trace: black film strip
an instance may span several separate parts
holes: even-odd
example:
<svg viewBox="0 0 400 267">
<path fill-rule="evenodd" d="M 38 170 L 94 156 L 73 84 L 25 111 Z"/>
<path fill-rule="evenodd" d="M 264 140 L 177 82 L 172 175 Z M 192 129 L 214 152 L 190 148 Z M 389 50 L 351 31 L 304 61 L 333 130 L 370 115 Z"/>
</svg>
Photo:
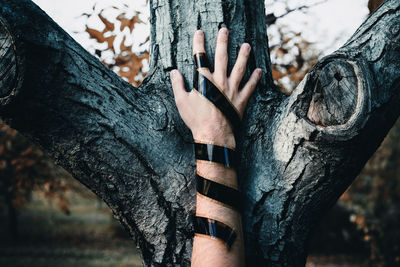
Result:
<svg viewBox="0 0 400 267">
<path fill-rule="evenodd" d="M 197 174 L 196 177 L 196 186 L 197 190 L 200 194 L 222 203 L 231 207 L 240 212 L 240 194 L 238 190 L 207 179 Z"/>
<path fill-rule="evenodd" d="M 194 143 L 195 154 L 195 158 L 198 160 L 202 160 L 212 162 L 219 163 L 224 165 L 230 168 L 234 168 L 235 165 L 236 167 L 236 155 L 235 151 L 229 148 L 215 145 L 212 144 Z"/>
<path fill-rule="evenodd" d="M 239 115 L 236 110 L 231 103 L 225 96 L 216 86 L 200 73 L 197 74 L 198 81 L 195 87 L 198 91 L 210 101 L 221 111 L 231 124 L 235 135 L 236 137 L 237 132 L 240 127 L 240 119 Z M 194 55 L 197 69 L 204 68 L 211 69 L 205 52 L 199 52 Z"/>
<path fill-rule="evenodd" d="M 236 239 L 237 235 L 234 229 L 223 223 L 216 220 L 204 217 L 196 216 L 195 215 L 194 222 L 194 227 L 195 233 L 206 235 L 211 236 L 209 237 L 217 238 L 225 242 L 229 250 L 232 245 Z"/>
</svg>

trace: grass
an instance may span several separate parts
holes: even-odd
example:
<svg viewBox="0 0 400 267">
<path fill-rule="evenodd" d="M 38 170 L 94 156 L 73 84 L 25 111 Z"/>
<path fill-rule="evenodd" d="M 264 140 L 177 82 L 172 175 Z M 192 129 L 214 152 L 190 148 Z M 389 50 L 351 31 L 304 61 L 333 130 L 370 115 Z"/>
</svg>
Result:
<svg viewBox="0 0 400 267">
<path fill-rule="evenodd" d="M 142 266 L 140 254 L 134 243 L 128 236 L 116 220 L 112 218 L 109 208 L 98 200 L 94 195 L 69 192 L 68 196 L 69 206 L 71 213 L 67 215 L 60 211 L 53 203 L 44 200 L 34 193 L 31 201 L 19 211 L 18 222 L 18 238 L 10 236 L 7 224 L 7 213 L 3 210 L 0 214 L 0 266 L 10 267 L 27 266 L 33 267 L 38 266 L 68 266 L 115 266 L 119 267 L 132 266 Z"/>
<path fill-rule="evenodd" d="M 142 266 L 140 254 L 134 243 L 119 223 L 112 216 L 110 209 L 83 186 L 78 193 L 70 191 L 67 196 L 71 213 L 67 216 L 53 203 L 42 199 L 34 193 L 31 201 L 19 211 L 18 226 L 19 234 L 18 238 L 10 236 L 7 224 L 8 219 L 5 209 L 0 206 L 0 267 L 11 267 L 25 266 L 36 267 L 69 267 L 82 266 L 89 267 L 94 266 L 121 267 L 130 266 L 137 267 Z M 366 259 L 352 255 L 312 255 L 308 257 L 306 267 L 345 267 L 368 266 Z"/>
</svg>

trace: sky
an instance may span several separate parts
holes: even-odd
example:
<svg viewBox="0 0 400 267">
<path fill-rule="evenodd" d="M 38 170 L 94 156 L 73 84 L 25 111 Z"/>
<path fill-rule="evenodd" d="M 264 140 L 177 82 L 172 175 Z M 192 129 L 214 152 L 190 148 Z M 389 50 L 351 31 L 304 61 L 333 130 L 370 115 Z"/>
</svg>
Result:
<svg viewBox="0 0 400 267">
<path fill-rule="evenodd" d="M 368 15 L 367 0 L 287 0 L 289 8 L 298 6 L 303 3 L 312 4 L 316 2 L 325 2 L 308 9 L 306 13 L 300 12 L 293 12 L 278 20 L 279 25 L 289 26 L 292 30 L 299 32 L 309 41 L 315 43 L 316 48 L 324 52 L 322 54 L 329 54 L 344 44 L 346 40 L 350 37 L 365 19 Z M 107 8 L 105 12 L 106 17 L 114 15 L 111 6 L 117 6 L 125 9 L 127 13 L 137 10 L 141 11 L 140 17 L 145 23 L 137 26 L 134 31 L 135 39 L 139 38 L 138 43 L 144 42 L 149 33 L 149 22 L 148 24 L 149 11 L 145 0 L 61 0 L 32 0 L 38 5 L 76 40 L 84 47 L 90 51 L 94 50 L 95 42 L 89 39 L 88 34 L 84 32 L 86 17 L 81 15 L 92 10 L 96 3 L 96 11 L 100 12 L 103 8 Z M 274 12 L 276 16 L 286 12 L 285 7 L 280 1 L 274 0 L 266 0 L 266 13 Z M 89 27 L 101 30 L 101 21 L 94 16 L 87 21 Z M 146 47 L 133 46 L 134 51 L 139 51 L 148 48 Z M 128 38 L 126 42 L 127 45 L 131 44 L 133 40 Z M 269 32 L 273 33 L 274 30 L 272 26 Z"/>
<path fill-rule="evenodd" d="M 367 6 L 368 0 L 288 0 L 289 8 L 301 6 L 305 4 L 312 5 L 316 3 L 320 3 L 305 11 L 305 13 L 301 12 L 293 12 L 278 20 L 278 25 L 282 25 L 289 26 L 291 30 L 298 32 L 302 32 L 302 36 L 307 40 L 314 43 L 317 49 L 323 52 L 324 55 L 329 54 L 336 50 L 346 42 L 367 17 L 369 13 Z M 273 9 L 276 16 L 286 13 L 285 6 L 282 1 L 270 0 L 266 0 L 266 13 L 271 13 Z M 270 33 L 274 30 L 271 26 Z"/>
</svg>

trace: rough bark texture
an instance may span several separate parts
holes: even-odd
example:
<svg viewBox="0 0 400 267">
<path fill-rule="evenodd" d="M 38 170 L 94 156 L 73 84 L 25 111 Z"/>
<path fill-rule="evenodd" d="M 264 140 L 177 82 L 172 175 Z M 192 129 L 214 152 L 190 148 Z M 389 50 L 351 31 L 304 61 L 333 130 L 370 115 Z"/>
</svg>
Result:
<svg viewBox="0 0 400 267">
<path fill-rule="evenodd" d="M 253 48 L 247 75 L 257 66 L 264 68 L 265 74 L 245 114 L 239 140 L 241 156 L 239 172 L 243 197 L 243 210 L 248 266 L 300 266 L 305 264 L 307 238 L 315 223 L 349 185 L 378 146 L 400 113 L 400 39 L 400 1 L 394 0 L 386 1 L 360 28 L 342 48 L 318 63 L 290 97 L 284 96 L 275 89 L 271 77 L 265 21 L 264 1 L 236 0 L 195 1 L 183 0 L 151 0 L 151 71 L 142 86 L 135 88 L 123 81 L 75 42 L 43 12 L 29 0 L 1 0 L 0 5 L 0 114 L 10 125 L 29 137 L 43 148 L 60 164 L 103 199 L 139 244 L 145 266 L 172 265 L 190 265 L 192 234 L 191 214 L 194 210 L 194 183 L 195 165 L 190 134 L 179 117 L 173 99 L 168 74 L 171 69 L 177 68 L 185 73 L 188 89 L 193 83 L 194 71 L 191 44 L 193 32 L 200 27 L 205 31 L 208 54 L 213 58 L 216 34 L 220 26 L 225 25 L 230 29 L 230 68 L 236 58 L 241 42 L 249 42 Z"/>
</svg>

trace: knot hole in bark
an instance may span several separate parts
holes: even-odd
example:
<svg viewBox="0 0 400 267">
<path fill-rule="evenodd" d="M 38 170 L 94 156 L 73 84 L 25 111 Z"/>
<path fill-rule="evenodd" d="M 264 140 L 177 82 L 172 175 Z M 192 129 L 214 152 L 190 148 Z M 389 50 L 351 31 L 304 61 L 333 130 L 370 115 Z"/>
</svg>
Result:
<svg viewBox="0 0 400 267">
<path fill-rule="evenodd" d="M 337 74 L 336 72 L 334 76 L 336 80 L 341 81 L 343 79 L 343 75 L 342 77 L 341 75 L 338 71 Z"/>
<path fill-rule="evenodd" d="M 0 105 L 5 105 L 9 103 L 11 99 L 15 96 L 19 88 L 21 87 L 23 79 L 22 62 L 22 58 L 17 48 L 18 46 L 15 41 L 13 37 L 11 32 L 7 26 L 4 20 L 0 17 Z"/>
<path fill-rule="evenodd" d="M 308 119 L 317 125 L 324 126 L 342 125 L 347 122 L 355 111 L 357 105 L 358 91 L 358 81 L 353 64 L 341 59 L 337 59 L 327 63 L 315 71 L 314 72 L 314 76 L 310 78 L 314 84 L 312 87 L 312 97 L 307 114 Z"/>
</svg>

